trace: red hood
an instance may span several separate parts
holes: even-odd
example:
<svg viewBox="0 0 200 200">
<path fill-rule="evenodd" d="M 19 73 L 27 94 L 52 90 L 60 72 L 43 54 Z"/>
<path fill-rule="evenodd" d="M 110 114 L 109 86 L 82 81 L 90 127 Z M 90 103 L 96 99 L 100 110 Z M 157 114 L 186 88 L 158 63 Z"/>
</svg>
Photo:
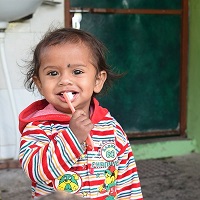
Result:
<svg viewBox="0 0 200 200">
<path fill-rule="evenodd" d="M 70 119 L 70 118 L 68 115 L 61 113 L 58 112 L 58 110 L 56 114 L 55 112 L 51 114 L 36 115 L 37 112 L 42 110 L 49 104 L 44 98 L 43 100 L 39 100 L 33 103 L 26 108 L 20 113 L 19 118 L 19 129 L 22 134 L 23 130 L 25 127 L 29 122 L 40 121 L 51 121 L 64 122 L 69 123 Z M 108 110 L 107 109 L 100 106 L 98 101 L 94 98 L 93 99 L 94 105 L 94 109 L 93 114 L 91 117 L 92 123 L 95 124 L 102 120 L 108 112 Z"/>
</svg>

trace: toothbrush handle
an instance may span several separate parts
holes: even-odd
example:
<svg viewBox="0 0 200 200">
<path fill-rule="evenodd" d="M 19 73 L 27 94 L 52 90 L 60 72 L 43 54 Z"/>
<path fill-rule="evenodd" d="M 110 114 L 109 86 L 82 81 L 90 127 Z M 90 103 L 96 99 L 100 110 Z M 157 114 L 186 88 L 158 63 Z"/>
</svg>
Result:
<svg viewBox="0 0 200 200">
<path fill-rule="evenodd" d="M 71 101 L 67 93 L 64 93 L 63 95 L 66 101 L 70 108 L 72 113 L 76 112 L 75 111 L 75 109 L 71 102 Z"/>
<path fill-rule="evenodd" d="M 92 139 L 90 135 L 89 134 L 86 140 L 86 142 L 88 150 L 92 150 L 94 148 L 94 144 Z M 76 112 L 75 111 L 75 109 L 71 102 L 71 101 L 67 93 L 64 93 L 63 95 L 70 108 L 72 113 Z"/>
</svg>

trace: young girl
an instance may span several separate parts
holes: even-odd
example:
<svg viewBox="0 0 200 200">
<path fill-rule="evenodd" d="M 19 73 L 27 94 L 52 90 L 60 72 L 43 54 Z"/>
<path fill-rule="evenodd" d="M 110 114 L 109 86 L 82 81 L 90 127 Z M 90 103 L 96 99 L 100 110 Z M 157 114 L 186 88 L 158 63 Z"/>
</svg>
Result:
<svg viewBox="0 0 200 200">
<path fill-rule="evenodd" d="M 33 58 L 30 64 L 25 83 L 28 89 L 34 90 L 35 85 L 44 99 L 35 102 L 22 111 L 19 116 L 19 127 L 21 134 L 20 153 L 19 157 L 22 167 L 32 182 L 32 194 L 33 198 L 48 194 L 58 190 L 65 191 L 85 198 L 89 198 L 97 200 L 130 199 L 139 200 L 143 199 L 135 161 L 130 144 L 125 133 L 119 124 L 111 115 L 106 108 L 101 107 L 94 96 L 99 93 L 109 85 L 112 80 L 118 76 L 110 70 L 105 61 L 103 44 L 90 34 L 80 30 L 63 28 L 48 32 L 35 48 Z M 71 101 L 76 112 L 71 112 L 70 108 L 63 95 L 64 93 L 68 93 L 73 96 Z M 91 149 L 86 142 L 88 137 L 91 137 L 94 145 Z"/>
</svg>

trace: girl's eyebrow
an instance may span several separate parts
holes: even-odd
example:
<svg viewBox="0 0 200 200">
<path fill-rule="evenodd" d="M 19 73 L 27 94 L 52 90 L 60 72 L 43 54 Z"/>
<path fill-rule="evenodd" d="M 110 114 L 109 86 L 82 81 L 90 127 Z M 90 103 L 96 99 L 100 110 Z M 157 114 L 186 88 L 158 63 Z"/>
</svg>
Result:
<svg viewBox="0 0 200 200">
<path fill-rule="evenodd" d="M 43 68 L 43 71 L 47 70 L 48 68 L 53 69 L 57 69 L 59 67 L 55 66 L 47 66 Z"/>
</svg>

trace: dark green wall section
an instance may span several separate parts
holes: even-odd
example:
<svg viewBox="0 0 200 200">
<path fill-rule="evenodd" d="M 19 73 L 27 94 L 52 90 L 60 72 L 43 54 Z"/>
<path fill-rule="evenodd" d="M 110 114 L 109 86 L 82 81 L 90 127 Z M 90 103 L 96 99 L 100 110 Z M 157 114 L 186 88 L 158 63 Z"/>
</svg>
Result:
<svg viewBox="0 0 200 200">
<path fill-rule="evenodd" d="M 181 7 L 181 0 L 124 0 L 100 0 L 81 0 L 83 1 L 77 0 L 71 0 L 71 6 L 78 7 L 86 7 L 105 8 L 126 8 L 145 9 L 180 9 Z"/>
</svg>

